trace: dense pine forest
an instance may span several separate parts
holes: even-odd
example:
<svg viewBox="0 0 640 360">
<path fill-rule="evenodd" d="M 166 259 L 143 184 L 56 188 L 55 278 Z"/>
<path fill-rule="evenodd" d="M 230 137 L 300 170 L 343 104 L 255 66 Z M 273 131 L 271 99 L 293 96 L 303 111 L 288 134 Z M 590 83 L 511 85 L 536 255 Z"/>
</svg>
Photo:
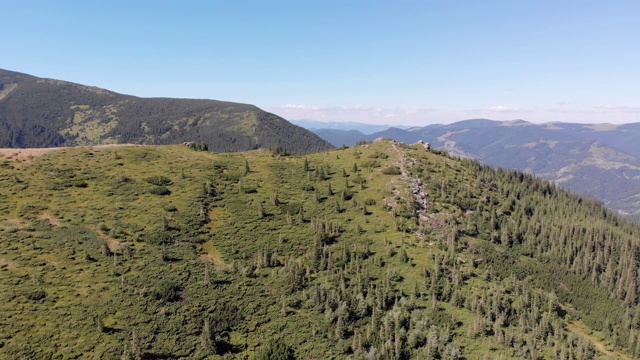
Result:
<svg viewBox="0 0 640 360">
<path fill-rule="evenodd" d="M 0 157 L 0 314 L 0 358 L 203 359 L 628 359 L 640 357 L 640 312 L 637 268 L 640 257 L 640 230 L 597 204 L 521 172 L 490 168 L 473 161 L 453 158 L 442 152 L 385 140 L 303 156 L 288 155 L 277 148 L 231 153 L 200 152 L 182 145 L 160 146 L 90 147 L 56 150 L 44 154 L 18 150 Z"/>
<path fill-rule="evenodd" d="M 330 149 L 332 146 L 311 132 L 290 123 L 278 116 L 264 111 L 252 105 L 204 99 L 145 98 L 119 94 L 103 89 L 57 80 L 40 78 L 0 69 L 0 147 L 23 148 L 110 144 L 176 144 L 190 141 L 216 151 L 236 151 L 263 148 L 280 148 L 282 152 L 303 153 Z"/>
</svg>

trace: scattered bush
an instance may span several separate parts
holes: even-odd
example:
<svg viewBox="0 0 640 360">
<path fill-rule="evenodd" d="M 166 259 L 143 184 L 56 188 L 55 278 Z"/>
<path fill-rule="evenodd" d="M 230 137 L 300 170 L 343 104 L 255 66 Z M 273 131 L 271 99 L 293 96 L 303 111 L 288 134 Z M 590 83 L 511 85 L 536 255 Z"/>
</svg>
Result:
<svg viewBox="0 0 640 360">
<path fill-rule="evenodd" d="M 342 192 L 342 199 L 346 201 L 352 199 L 354 193 L 352 190 L 348 189 L 344 189 Z"/>
<path fill-rule="evenodd" d="M 290 202 L 288 203 L 279 205 L 280 212 L 283 214 L 287 214 L 287 213 L 291 215 L 298 214 L 300 211 L 302 207 L 302 203 L 296 203 Z"/>
<path fill-rule="evenodd" d="M 151 292 L 151 296 L 158 300 L 167 302 L 171 302 L 179 300 L 179 296 L 180 286 L 176 282 L 169 280 L 161 280 L 155 287 Z"/>
<path fill-rule="evenodd" d="M 47 295 L 45 291 L 40 289 L 36 290 L 35 290 L 29 293 L 27 296 L 28 299 L 34 301 L 38 301 L 44 299 Z"/>
<path fill-rule="evenodd" d="M 105 234 L 107 234 L 110 230 L 110 229 L 106 224 L 102 223 L 98 224 L 98 230 L 99 230 Z"/>
<path fill-rule="evenodd" d="M 145 179 L 145 181 L 151 184 L 159 186 L 167 186 L 172 184 L 172 181 L 168 178 L 164 176 L 153 176 Z"/>
<path fill-rule="evenodd" d="M 368 169 L 371 168 L 378 168 L 381 166 L 380 163 L 374 160 L 369 160 L 362 162 L 360 166 L 362 168 Z"/>
<path fill-rule="evenodd" d="M 368 157 L 374 159 L 378 158 L 382 159 L 386 159 L 390 156 L 389 155 L 383 152 L 375 152 Z"/>
<path fill-rule="evenodd" d="M 401 171 L 399 167 L 397 166 L 391 166 L 382 170 L 382 173 L 388 175 L 400 175 L 401 173 Z"/>
<path fill-rule="evenodd" d="M 294 360 L 295 356 L 293 350 L 287 345 L 280 340 L 272 340 L 257 353 L 255 357 L 256 360 Z"/>
<path fill-rule="evenodd" d="M 152 194 L 158 195 L 162 196 L 171 194 L 171 192 L 167 187 L 163 186 L 155 186 L 150 190 L 148 191 Z"/>
<path fill-rule="evenodd" d="M 88 186 L 87 182 L 86 182 L 82 180 L 73 180 L 72 182 L 72 186 L 80 188 L 86 188 Z"/>
</svg>

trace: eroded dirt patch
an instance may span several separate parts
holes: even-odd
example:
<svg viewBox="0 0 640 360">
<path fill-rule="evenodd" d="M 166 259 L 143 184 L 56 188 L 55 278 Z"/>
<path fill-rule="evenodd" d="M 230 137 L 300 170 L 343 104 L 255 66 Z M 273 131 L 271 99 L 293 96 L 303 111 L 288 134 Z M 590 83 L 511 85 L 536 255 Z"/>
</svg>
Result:
<svg viewBox="0 0 640 360">
<path fill-rule="evenodd" d="M 17 263 L 13 261 L 9 261 L 3 258 L 0 258 L 0 267 L 4 267 L 8 270 L 13 270 L 17 268 L 18 266 L 18 264 Z"/>
<path fill-rule="evenodd" d="M 7 219 L 0 223 L 3 227 L 10 228 L 22 229 L 25 228 L 31 224 L 27 221 L 19 218 L 15 218 L 11 219 Z"/>
<path fill-rule="evenodd" d="M 43 220 L 47 220 L 50 224 L 55 226 L 59 226 L 60 223 L 58 219 L 47 213 L 43 213 L 38 217 Z"/>
</svg>

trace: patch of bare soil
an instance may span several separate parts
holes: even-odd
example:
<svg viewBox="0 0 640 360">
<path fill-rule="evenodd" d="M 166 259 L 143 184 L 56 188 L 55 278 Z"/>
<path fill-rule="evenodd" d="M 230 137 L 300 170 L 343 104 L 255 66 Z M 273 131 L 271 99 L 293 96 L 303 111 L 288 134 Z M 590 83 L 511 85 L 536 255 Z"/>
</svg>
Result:
<svg viewBox="0 0 640 360">
<path fill-rule="evenodd" d="M 116 252 L 119 248 L 121 242 L 106 235 L 100 231 L 96 229 L 92 229 L 98 236 L 99 238 L 104 239 L 108 247 L 111 252 Z"/>
<path fill-rule="evenodd" d="M 49 221 L 50 224 L 56 226 L 57 226 L 60 224 L 59 220 L 47 213 L 43 213 L 38 217 L 41 219 Z"/>
<path fill-rule="evenodd" d="M 17 268 L 18 266 L 16 262 L 5 260 L 7 259 L 1 258 L 0 259 L 0 267 L 6 267 L 7 270 L 13 270 Z"/>
<path fill-rule="evenodd" d="M 16 159 L 22 162 L 28 162 L 34 158 L 40 157 L 53 151 L 68 149 L 71 149 L 75 147 L 54 147 L 52 148 L 0 148 L 0 156 L 9 159 Z M 90 148 L 95 149 L 114 148 L 132 146 L 142 146 L 144 145 L 128 144 L 105 144 L 107 145 L 84 146 L 78 148 Z"/>
<path fill-rule="evenodd" d="M 120 243 L 121 242 L 111 238 L 108 238 L 106 239 L 107 245 L 110 251 L 115 252 L 119 249 Z"/>
<path fill-rule="evenodd" d="M 3 225 L 11 227 L 18 229 L 22 229 L 26 227 L 30 224 L 29 222 L 22 219 L 16 218 L 12 218 L 14 219 L 6 219 L 3 223 Z"/>
</svg>

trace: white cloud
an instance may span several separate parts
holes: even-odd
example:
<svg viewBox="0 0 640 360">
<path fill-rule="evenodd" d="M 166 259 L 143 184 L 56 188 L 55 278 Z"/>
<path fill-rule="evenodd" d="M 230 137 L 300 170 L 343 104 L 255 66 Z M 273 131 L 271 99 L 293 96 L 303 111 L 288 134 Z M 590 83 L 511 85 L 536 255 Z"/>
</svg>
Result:
<svg viewBox="0 0 640 360">
<path fill-rule="evenodd" d="M 386 124 L 413 124 L 424 123 L 437 110 L 429 108 L 412 109 L 390 108 L 382 108 L 370 107 L 362 105 L 344 106 L 338 107 L 292 104 L 280 105 L 266 106 L 265 109 L 281 116 L 287 119 L 295 120 L 302 119 L 310 119 L 322 121 L 351 121 Z"/>
<path fill-rule="evenodd" d="M 523 113 L 527 113 L 531 112 L 531 110 L 518 107 L 499 105 L 495 106 L 491 106 L 487 108 L 481 109 L 470 109 L 466 111 L 467 113 L 480 114 L 486 114 L 488 113 L 493 114 L 504 114 Z"/>
<path fill-rule="evenodd" d="M 488 108 L 488 111 L 493 112 L 505 113 L 518 112 L 522 112 L 526 111 L 526 110 L 516 107 L 514 107 L 498 105 L 499 106 L 493 106 Z"/>
<path fill-rule="evenodd" d="M 619 105 L 602 105 L 598 106 L 594 106 L 594 108 L 598 111 L 607 112 L 611 112 L 628 113 L 635 114 L 640 113 L 640 107 L 633 106 Z"/>
<path fill-rule="evenodd" d="M 577 111 L 574 109 L 569 108 L 558 106 L 560 107 L 549 108 L 545 109 L 545 111 L 553 113 L 574 113 Z"/>
</svg>

